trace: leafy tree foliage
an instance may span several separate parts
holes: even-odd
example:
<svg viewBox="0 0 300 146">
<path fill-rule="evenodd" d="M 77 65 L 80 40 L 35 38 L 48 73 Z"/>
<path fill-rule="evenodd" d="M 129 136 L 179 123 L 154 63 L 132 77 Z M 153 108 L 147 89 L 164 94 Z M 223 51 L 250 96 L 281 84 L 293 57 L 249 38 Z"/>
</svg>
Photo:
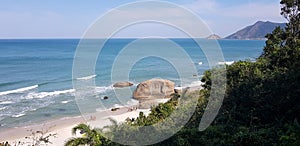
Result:
<svg viewBox="0 0 300 146">
<path fill-rule="evenodd" d="M 281 0 L 281 13 L 288 21 L 287 25 L 285 29 L 277 28 L 270 34 L 266 36 L 267 39 L 263 54 L 258 58 L 256 62 L 242 61 L 237 62 L 227 67 L 227 82 L 225 98 L 219 113 L 212 125 L 202 132 L 198 131 L 198 126 L 205 109 L 209 95 L 211 94 L 212 76 L 218 76 L 222 71 L 218 68 L 206 71 L 202 80 L 204 89 L 199 92 L 198 95 L 190 98 L 198 98 L 198 104 L 195 112 L 187 124 L 178 133 L 166 140 L 154 145 L 183 145 L 187 146 L 192 145 L 300 145 L 300 96 L 300 60 L 300 0 Z M 152 108 L 151 113 L 146 117 L 142 112 L 137 119 L 133 119 L 119 126 L 115 126 L 113 130 L 122 129 L 126 131 L 140 130 L 135 126 L 148 126 L 160 122 L 171 114 L 177 107 L 179 97 L 173 94 L 173 99 L 166 103 Z M 88 138 L 90 143 L 98 141 L 93 138 Z M 102 139 L 97 144 L 99 145 L 104 144 Z M 189 104 L 184 105 L 189 107 Z M 92 136 L 92 133 L 87 136 Z"/>
<path fill-rule="evenodd" d="M 263 54 L 258 58 L 256 62 L 241 61 L 227 67 L 227 86 L 224 102 L 219 114 L 212 125 L 202 132 L 198 132 L 196 127 L 201 118 L 202 114 L 195 114 L 185 128 L 171 138 L 157 145 L 300 145 L 300 133 L 299 129 L 300 109 L 300 82 L 299 65 L 300 53 L 300 37 L 299 0 L 281 0 L 282 10 L 282 14 L 289 22 L 285 29 L 277 28 L 272 33 L 267 35 L 267 39 Z M 206 71 L 202 80 L 206 84 L 202 85 L 205 89 L 201 91 L 201 95 L 208 99 L 211 89 L 211 76 L 217 73 L 215 69 Z M 196 113 L 202 113 L 204 110 L 198 107 Z"/>
<path fill-rule="evenodd" d="M 89 126 L 85 124 L 80 124 L 76 126 L 72 129 L 72 134 L 75 135 L 76 135 L 77 132 L 79 132 L 84 135 L 82 136 L 70 139 L 65 143 L 66 146 L 70 146 L 87 145 L 93 146 L 104 145 L 109 145 L 111 142 L 100 134 L 100 129 L 93 129 Z"/>
</svg>

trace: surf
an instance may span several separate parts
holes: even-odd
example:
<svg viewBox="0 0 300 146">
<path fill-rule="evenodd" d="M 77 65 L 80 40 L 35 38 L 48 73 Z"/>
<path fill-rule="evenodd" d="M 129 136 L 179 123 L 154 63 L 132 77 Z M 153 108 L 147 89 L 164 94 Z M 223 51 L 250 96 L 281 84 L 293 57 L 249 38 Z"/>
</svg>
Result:
<svg viewBox="0 0 300 146">
<path fill-rule="evenodd" d="M 88 80 L 96 77 L 98 75 L 90 75 L 88 76 L 76 78 L 78 80 Z"/>
<path fill-rule="evenodd" d="M 218 62 L 218 65 L 230 65 L 234 63 L 234 61 L 221 61 L 223 62 Z"/>
<path fill-rule="evenodd" d="M 52 97 L 57 96 L 62 94 L 66 94 L 75 92 L 75 89 L 69 89 L 67 90 L 56 91 L 48 92 L 37 92 L 39 93 L 33 92 L 28 94 L 25 98 L 26 99 L 30 99 L 39 98 L 39 99 L 47 97 Z"/>
<path fill-rule="evenodd" d="M 0 91 L 0 96 L 5 95 L 16 93 L 19 93 L 24 92 L 30 90 L 34 90 L 32 89 L 38 88 L 38 85 L 32 85 L 34 86 L 25 87 L 17 89 L 7 91 L 1 92 Z"/>
</svg>

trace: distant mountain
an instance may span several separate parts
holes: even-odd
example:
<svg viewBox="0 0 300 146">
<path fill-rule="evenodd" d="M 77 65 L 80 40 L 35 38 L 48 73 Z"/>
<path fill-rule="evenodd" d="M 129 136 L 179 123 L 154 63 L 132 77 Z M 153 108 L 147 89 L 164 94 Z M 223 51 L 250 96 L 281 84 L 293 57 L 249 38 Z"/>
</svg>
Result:
<svg viewBox="0 0 300 146">
<path fill-rule="evenodd" d="M 237 32 L 226 37 L 224 38 L 227 39 L 265 39 L 266 34 L 270 33 L 278 26 L 280 26 L 282 28 L 284 28 L 286 24 L 284 23 L 275 23 L 267 21 L 268 22 L 259 21 L 254 24 L 250 26 L 248 26 L 238 31 Z"/>
<path fill-rule="evenodd" d="M 213 34 L 209 36 L 208 35 L 207 39 L 221 39 L 221 37 L 215 34 Z"/>
</svg>

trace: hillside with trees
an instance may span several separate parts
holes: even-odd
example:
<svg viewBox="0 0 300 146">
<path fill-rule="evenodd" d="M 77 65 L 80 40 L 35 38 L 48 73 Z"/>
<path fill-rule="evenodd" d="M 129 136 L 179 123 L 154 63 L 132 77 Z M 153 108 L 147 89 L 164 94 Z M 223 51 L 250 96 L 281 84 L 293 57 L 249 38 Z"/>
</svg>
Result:
<svg viewBox="0 0 300 146">
<path fill-rule="evenodd" d="M 254 39 L 258 40 L 265 39 L 265 35 L 272 32 L 276 27 L 279 27 L 284 28 L 286 24 L 284 23 L 276 23 L 268 21 L 265 22 L 261 21 L 257 21 L 255 24 L 248 26 L 224 38 L 227 39 L 241 39 L 245 40 Z"/>
<path fill-rule="evenodd" d="M 153 145 L 182 145 L 186 146 L 191 145 L 300 145 L 300 96 L 300 27 L 300 0 L 281 0 L 280 4 L 282 5 L 281 14 L 289 21 L 284 29 L 278 27 L 270 34 L 266 36 L 267 39 L 263 54 L 255 62 L 245 61 L 237 62 L 227 67 L 227 83 L 226 94 L 221 108 L 218 115 L 212 124 L 205 131 L 199 131 L 198 127 L 209 97 L 211 90 L 211 80 L 212 72 L 217 72 L 218 68 L 206 71 L 202 80 L 204 89 L 189 98 L 198 98 L 198 104 L 195 112 L 187 124 L 178 132 L 175 135 L 164 141 Z M 124 132 L 115 137 L 127 138 L 125 133 L 142 130 L 139 126 L 150 126 L 161 121 L 167 117 L 177 108 L 178 100 L 182 100 L 182 96 L 174 94 L 172 100 L 151 109 L 150 116 L 145 116 L 142 112 L 137 119 L 132 119 L 121 125 L 111 126 L 105 135 L 109 135 L 110 132 L 120 130 Z M 80 125 L 73 130 L 83 129 L 87 134 L 85 139 L 73 139 L 65 145 L 76 145 L 80 144 L 97 145 L 119 145 L 107 139 L 97 132 L 97 129 L 89 129 L 89 126 Z M 156 130 L 164 134 L 164 126 Z M 187 99 L 185 107 L 190 105 Z M 114 139 L 114 135 L 110 136 Z"/>
</svg>

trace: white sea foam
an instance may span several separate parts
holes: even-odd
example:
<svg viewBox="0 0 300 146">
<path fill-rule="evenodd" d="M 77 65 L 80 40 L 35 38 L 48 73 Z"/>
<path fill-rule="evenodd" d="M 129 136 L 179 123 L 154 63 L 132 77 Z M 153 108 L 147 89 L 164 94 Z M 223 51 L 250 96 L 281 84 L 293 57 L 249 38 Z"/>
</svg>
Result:
<svg viewBox="0 0 300 146">
<path fill-rule="evenodd" d="M 70 89 L 66 90 L 57 91 L 45 92 L 32 92 L 27 94 L 24 98 L 25 99 L 30 99 L 39 98 L 39 99 L 47 97 L 56 96 L 63 94 L 67 94 L 75 92 L 75 89 Z M 96 94 L 97 93 L 103 93 L 107 91 L 108 90 L 113 89 L 113 87 L 111 86 L 105 86 L 101 87 L 95 87 Z M 66 102 L 68 101 L 63 101 L 64 103 L 68 102 L 67 103 L 71 101 Z"/>
<path fill-rule="evenodd" d="M 2 107 L 1 106 L 0 111 L 6 109 L 6 107 Z"/>
<path fill-rule="evenodd" d="M 218 62 L 218 65 L 230 65 L 234 63 L 234 61 L 225 61 L 227 62 L 221 61 L 223 62 Z"/>
<path fill-rule="evenodd" d="M 73 100 L 65 100 L 67 101 L 63 101 L 60 103 L 65 104 L 71 102 Z"/>
<path fill-rule="evenodd" d="M 107 109 L 100 108 L 96 109 L 97 112 L 101 112 L 111 108 L 122 108 L 127 107 L 134 106 L 139 104 L 139 101 L 134 99 L 130 99 L 130 100 L 126 102 L 126 105 L 125 103 L 115 104 L 109 107 L 107 107 Z"/>
<path fill-rule="evenodd" d="M 137 86 L 141 83 L 133 83 L 132 87 L 133 86 L 136 87 Z"/>
<path fill-rule="evenodd" d="M 88 76 L 76 78 L 78 80 L 88 80 L 93 78 L 97 76 L 98 75 L 90 75 Z"/>
<path fill-rule="evenodd" d="M 40 92 L 36 93 L 36 92 L 29 93 L 25 98 L 26 99 L 41 98 L 43 98 L 51 96 L 56 96 L 61 94 L 65 94 L 75 92 L 75 89 L 69 89 L 67 90 L 58 91 L 46 92 Z"/>
<path fill-rule="evenodd" d="M 21 114 L 12 115 L 11 117 L 17 118 L 25 115 L 25 113 L 19 113 Z"/>
<path fill-rule="evenodd" d="M 38 85 L 34 85 L 34 86 L 25 87 L 13 90 L 6 91 L 2 92 L 0 92 L 0 96 L 3 95 L 11 94 L 14 93 L 18 93 L 30 90 L 37 88 L 38 88 Z"/>
<path fill-rule="evenodd" d="M 114 103 L 113 108 L 119 108 L 126 107 L 119 104 L 115 104 Z"/>
<path fill-rule="evenodd" d="M 108 90 L 112 90 L 113 88 L 113 86 L 103 86 L 99 87 L 95 87 L 96 92 L 99 93 L 103 93 L 107 91 Z"/>
<path fill-rule="evenodd" d="M 97 108 L 96 111 L 98 112 L 102 112 L 107 111 L 107 109 L 99 108 Z"/>
<path fill-rule="evenodd" d="M 134 105 L 138 105 L 139 103 L 139 101 L 134 99 L 132 99 L 128 101 L 127 102 L 126 104 L 131 106 Z"/>
<path fill-rule="evenodd" d="M 2 101 L 1 100 L 0 105 L 9 104 L 11 104 L 15 102 L 9 101 Z"/>
<path fill-rule="evenodd" d="M 204 84 L 203 82 L 199 81 L 194 81 L 188 84 L 186 84 L 181 87 L 175 87 L 175 89 L 180 89 L 178 90 L 183 89 L 189 87 L 199 87 Z"/>
<path fill-rule="evenodd" d="M 195 81 L 193 82 L 188 86 L 191 87 L 199 86 L 203 85 L 203 82 L 199 81 Z"/>
<path fill-rule="evenodd" d="M 198 62 L 198 65 L 202 65 L 203 63 L 202 62 Z"/>
<path fill-rule="evenodd" d="M 185 87 L 174 87 L 174 89 L 180 90 L 184 88 Z"/>
</svg>

